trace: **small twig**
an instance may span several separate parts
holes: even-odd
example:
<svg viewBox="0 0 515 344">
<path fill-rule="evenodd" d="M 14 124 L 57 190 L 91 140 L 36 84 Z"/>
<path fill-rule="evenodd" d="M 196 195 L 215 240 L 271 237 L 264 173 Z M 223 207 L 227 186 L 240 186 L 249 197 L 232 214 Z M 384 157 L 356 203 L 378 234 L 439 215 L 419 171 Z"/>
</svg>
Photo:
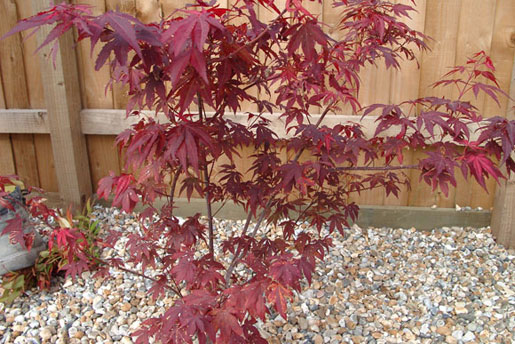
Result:
<svg viewBox="0 0 515 344">
<path fill-rule="evenodd" d="M 170 213 L 173 215 L 173 209 L 174 197 L 176 186 L 180 173 L 180 169 L 178 169 L 174 175 L 171 187 L 170 195 L 169 195 L 171 207 Z"/>
<path fill-rule="evenodd" d="M 232 274 L 234 269 L 241 259 L 246 252 L 246 250 L 239 251 L 239 246 L 226 272 L 225 277 L 225 287 L 227 288 L 230 282 L 230 278 Z M 257 231 L 265 217 L 265 210 L 260 215 L 258 220 L 252 232 L 249 236 L 254 238 L 257 233 Z M 252 213 L 249 212 L 245 225 L 242 231 L 241 238 L 245 235 L 248 230 L 252 216 Z M 270 201 L 267 204 L 267 208 L 270 203 Z"/>
<path fill-rule="evenodd" d="M 147 279 L 156 283 L 160 281 L 154 278 L 134 270 L 119 266 L 115 267 L 122 271 L 141 277 Z M 164 287 L 172 291 L 179 296 L 182 297 L 182 294 L 176 283 L 174 279 L 172 277 L 172 280 L 174 283 L 177 289 L 175 289 L 171 286 L 165 284 Z M 92 256 L 89 257 L 92 258 L 96 260 L 100 263 L 104 265 L 108 265 L 109 266 L 108 262 L 100 258 Z"/>
<path fill-rule="evenodd" d="M 414 165 L 410 165 L 388 166 L 382 167 L 366 166 L 344 167 L 337 167 L 333 168 L 333 170 L 338 171 L 386 171 L 393 170 L 414 169 L 418 169 L 418 165 L 412 164 Z"/>
<path fill-rule="evenodd" d="M 203 175 L 203 180 L 205 188 L 205 195 L 206 207 L 208 219 L 209 241 L 209 250 L 211 257 L 211 259 L 215 260 L 214 249 L 214 225 L 210 195 L 209 191 L 210 179 L 208 168 L 206 164 L 204 164 L 202 173 Z M 199 116 L 201 123 L 205 115 L 204 107 L 202 98 L 198 92 L 197 94 L 199 110 Z"/>
</svg>

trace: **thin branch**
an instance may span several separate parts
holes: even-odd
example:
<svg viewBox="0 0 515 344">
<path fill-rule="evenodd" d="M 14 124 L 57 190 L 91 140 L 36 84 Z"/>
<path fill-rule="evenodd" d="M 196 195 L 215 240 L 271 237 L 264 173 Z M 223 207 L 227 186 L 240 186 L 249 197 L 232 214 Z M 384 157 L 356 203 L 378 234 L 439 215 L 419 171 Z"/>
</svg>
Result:
<svg viewBox="0 0 515 344">
<path fill-rule="evenodd" d="M 315 125 L 315 128 L 318 128 L 332 107 L 336 102 L 337 101 L 332 101 L 325 109 L 324 111 L 319 118 Z M 293 159 L 292 162 L 294 162 L 298 161 L 298 160 L 304 151 L 305 149 L 303 146 L 297 153 Z"/>
<path fill-rule="evenodd" d="M 414 169 L 418 169 L 418 165 L 414 164 L 413 165 L 409 165 L 389 166 L 382 167 L 366 166 L 344 167 L 336 167 L 331 170 L 340 171 L 386 171 L 393 170 Z"/>
<path fill-rule="evenodd" d="M 210 180 L 208 168 L 206 164 L 204 164 L 202 173 L 203 175 L 203 180 L 205 188 L 205 195 L 206 207 L 208 219 L 209 241 L 209 251 L 212 259 L 215 260 L 214 249 L 214 223 L 213 219 L 211 202 L 209 190 Z M 197 93 L 199 112 L 200 121 L 202 122 L 205 115 L 204 107 L 202 98 L 199 93 Z"/>
<path fill-rule="evenodd" d="M 179 175 L 180 175 L 180 169 L 178 169 L 174 175 L 171 187 L 170 196 L 169 194 L 170 201 L 171 207 L 172 205 L 171 211 L 171 215 L 173 214 L 173 210 L 174 196 L 177 183 Z"/>
<path fill-rule="evenodd" d="M 122 271 L 141 277 L 147 279 L 156 283 L 160 281 L 154 278 L 134 270 L 119 266 L 115 267 Z M 172 291 L 176 294 L 181 297 L 183 296 L 174 279 L 172 277 L 172 280 L 174 283 L 177 289 L 175 289 L 171 286 L 165 284 L 164 287 Z M 105 265 L 109 266 L 108 262 L 100 258 L 92 256 L 89 257 L 92 258 L 104 265 Z"/>
<path fill-rule="evenodd" d="M 225 288 L 229 287 L 230 279 L 234 269 L 241 259 L 246 252 L 246 250 L 241 250 L 241 251 L 237 251 L 232 260 L 226 272 L 225 277 Z M 257 231 L 265 217 L 265 212 L 264 210 L 260 215 L 258 220 L 255 225 L 250 237 L 255 237 Z M 241 238 L 245 235 L 248 230 L 252 216 L 250 211 L 246 220 L 245 225 L 242 231 Z M 270 200 L 267 204 L 267 208 L 270 203 Z M 237 249 L 239 250 L 239 245 Z"/>
</svg>

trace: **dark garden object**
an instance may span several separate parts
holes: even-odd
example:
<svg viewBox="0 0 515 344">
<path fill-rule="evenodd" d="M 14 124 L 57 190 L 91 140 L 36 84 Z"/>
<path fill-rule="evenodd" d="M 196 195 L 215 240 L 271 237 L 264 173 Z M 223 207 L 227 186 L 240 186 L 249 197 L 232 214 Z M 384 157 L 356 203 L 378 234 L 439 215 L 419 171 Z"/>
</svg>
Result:
<svg viewBox="0 0 515 344">
<path fill-rule="evenodd" d="M 29 215 L 25 207 L 25 204 L 21 189 L 18 186 L 9 196 L 3 199 L 8 200 L 13 209 L 12 210 L 0 205 L 0 276 L 8 272 L 18 270 L 33 265 L 38 255 L 46 246 L 41 236 L 37 233 L 29 220 Z M 9 230 L 13 225 L 17 225 L 21 222 L 23 229 L 23 238 L 22 243 L 17 242 L 13 244 L 12 235 L 14 233 Z"/>
</svg>

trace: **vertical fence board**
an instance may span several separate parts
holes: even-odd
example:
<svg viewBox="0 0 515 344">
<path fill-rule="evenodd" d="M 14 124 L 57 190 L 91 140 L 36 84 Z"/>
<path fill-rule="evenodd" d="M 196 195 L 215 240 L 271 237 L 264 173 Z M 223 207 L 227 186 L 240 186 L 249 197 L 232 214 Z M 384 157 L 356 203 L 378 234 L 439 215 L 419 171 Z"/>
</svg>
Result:
<svg viewBox="0 0 515 344">
<path fill-rule="evenodd" d="M 418 89 L 420 82 L 420 70 L 419 66 L 422 56 L 422 52 L 413 46 L 416 61 L 410 61 L 404 60 L 400 62 L 400 68 L 391 71 L 390 98 L 390 103 L 397 104 L 404 101 L 418 98 Z M 416 30 L 422 32 L 424 31 L 426 4 L 426 0 L 417 1 L 416 12 L 410 12 L 411 19 L 407 18 L 403 20 L 407 25 Z M 407 206 L 409 198 L 409 188 L 402 187 L 398 197 L 391 195 L 387 197 L 385 193 L 383 205 L 394 205 Z M 406 149 L 403 152 L 403 164 L 413 164 L 413 151 Z M 397 0 L 396 2 L 401 4 L 412 5 L 411 1 L 407 0 Z M 416 115 L 415 111 L 410 113 L 410 109 L 406 107 L 403 110 L 410 115 Z M 406 174 L 409 175 L 410 171 L 406 171 Z"/>
<path fill-rule="evenodd" d="M 53 68 L 53 62 L 47 58 L 49 51 L 48 47 L 42 49 L 40 56 L 41 70 L 49 121 L 52 144 L 59 186 L 60 197 L 65 202 L 80 206 L 91 194 L 91 185 L 86 145 L 81 129 L 80 121 L 81 99 L 76 54 L 73 48 L 73 36 L 71 31 L 60 38 L 55 63 L 56 69 Z M 44 27 L 37 34 L 38 43 L 42 41 L 52 28 Z M 46 6 L 37 0 L 32 0 L 32 4 L 35 11 L 40 11 Z"/>
<path fill-rule="evenodd" d="M 11 143 L 9 134 L 0 134 L 0 175 L 8 175 L 15 174 L 15 168 L 13 156 Z"/>
<path fill-rule="evenodd" d="M 364 107 L 377 103 L 387 104 L 390 100 L 390 82 L 392 74 L 391 68 L 387 69 L 382 59 L 380 60 L 377 66 L 371 65 L 366 66 L 360 73 L 360 78 L 363 85 L 367 85 L 367 88 L 360 88 L 360 93 L 358 98 L 361 105 Z M 374 189 L 361 193 L 356 199 L 356 203 L 363 205 L 382 205 L 384 201 L 385 191 L 381 188 L 374 188 Z M 379 158 L 374 166 L 383 166 L 384 160 Z M 361 175 L 368 175 L 372 173 L 357 173 Z"/>
<path fill-rule="evenodd" d="M 34 143 L 33 134 L 11 134 L 12 145 L 17 175 L 24 181 L 26 185 L 35 186 L 40 187 L 36 154 Z"/>
<path fill-rule="evenodd" d="M 270 22 L 277 17 L 277 13 L 271 9 L 266 9 L 263 7 L 258 7 L 258 16 L 259 20 L 266 24 Z M 271 94 L 269 95 L 265 92 L 261 92 L 258 97 L 263 100 L 268 100 L 275 104 L 277 97 L 275 91 L 280 87 L 280 81 L 278 81 L 269 88 Z M 281 11 L 286 7 L 286 0 L 278 0 L 274 1 L 274 5 Z M 264 54 L 260 54 L 259 58 L 262 60 L 264 59 Z M 284 42 L 281 46 L 281 49 L 287 45 Z"/>
<path fill-rule="evenodd" d="M 338 26 L 340 22 L 342 9 L 338 7 L 336 8 L 333 6 L 335 2 L 331 1 L 323 1 L 323 12 L 322 16 L 324 24 L 323 30 L 330 36 L 335 39 L 341 39 L 342 37 L 341 31 L 338 30 Z M 341 109 L 341 113 L 348 115 L 353 113 L 353 110 L 351 106 L 347 104 L 345 105 L 340 102 L 336 103 Z"/>
<path fill-rule="evenodd" d="M 127 13 L 133 16 L 136 16 L 136 0 L 106 0 L 106 10 L 118 10 L 121 12 Z M 129 89 L 128 84 L 124 86 L 118 83 L 113 83 L 113 104 L 115 109 L 125 109 L 128 101 L 128 93 Z"/>
<path fill-rule="evenodd" d="M 95 58 L 101 50 L 102 45 L 100 41 L 91 54 L 91 46 L 89 40 L 78 42 L 78 59 L 80 75 L 82 102 L 84 108 L 107 109 L 113 108 L 113 95 L 110 89 L 106 90 L 106 86 L 110 79 L 110 72 L 108 66 L 103 66 L 99 71 L 95 70 Z M 92 15 L 99 15 L 105 12 L 105 4 L 104 0 L 74 0 L 74 3 L 84 4 L 92 6 Z"/>
<path fill-rule="evenodd" d="M 20 34 L 15 34 L 0 42 L 0 65 L 3 83 L 6 108 L 29 108 L 28 96 L 23 57 L 22 43 Z M 10 0 L 0 0 L 0 13 L 2 13 L 2 20 L 0 20 L 0 36 L 2 36 L 17 24 L 17 11 L 16 4 Z"/>
<path fill-rule="evenodd" d="M 120 165 L 119 158 L 114 142 L 115 138 L 112 136 L 88 135 L 87 145 L 91 174 L 91 183 L 95 191 L 99 180 L 103 177 L 108 176 L 110 171 L 113 171 L 117 176 L 120 172 Z"/>
<path fill-rule="evenodd" d="M 24 59 L 23 46 L 20 33 L 8 38 L 0 43 L 0 65 L 4 89 L 5 104 L 7 108 L 30 108 L 24 63 Z M 14 158 L 15 173 L 21 177 L 27 185 L 35 186 L 39 186 L 39 182 L 37 174 L 36 159 L 32 134 L 11 134 L 12 154 Z M 16 25 L 18 14 L 16 3 L 9 0 L 0 0 L 0 13 L 4 14 L 0 23 L 0 36 L 4 34 Z"/>
<path fill-rule="evenodd" d="M 105 89 L 110 79 L 110 71 L 108 66 L 104 66 L 98 71 L 95 70 L 95 57 L 101 49 L 101 45 L 97 45 L 92 54 L 89 40 L 79 42 L 79 66 L 82 89 L 82 99 L 84 108 L 90 108 L 109 109 L 113 108 L 113 89 Z M 107 175 L 110 169 L 118 173 L 119 169 L 113 169 L 112 164 L 118 164 L 118 154 L 108 147 L 113 146 L 114 140 L 112 137 L 108 137 L 95 135 L 88 135 L 86 139 L 89 161 L 92 189 L 96 191 L 96 186 L 99 179 Z M 94 6 L 93 11 L 93 15 L 99 15 L 105 12 L 106 8 L 104 0 L 89 0 L 85 2 L 82 0 L 77 0 L 77 3 L 84 3 Z"/>
<path fill-rule="evenodd" d="M 440 76 L 444 74 L 447 67 L 452 67 L 455 63 L 456 42 L 458 34 L 458 20 L 461 7 L 461 0 L 446 1 L 434 0 L 426 0 L 426 12 L 424 28 L 424 33 L 435 40 L 427 42 L 432 50 L 422 54 L 420 77 L 419 94 L 421 97 L 428 96 L 441 96 L 446 93 L 440 89 L 433 89 L 429 86 L 434 82 L 437 81 Z M 411 171 L 410 176 L 413 181 L 411 190 L 409 196 L 408 205 L 413 206 L 430 206 L 434 204 L 444 207 L 454 207 L 454 192 L 447 197 L 439 191 L 432 196 L 431 187 L 424 183 L 418 183 L 420 173 L 417 171 Z M 415 162 L 424 155 L 420 152 L 414 152 L 413 157 Z"/>
<path fill-rule="evenodd" d="M 11 143 L 9 134 L 0 134 L 0 175 L 7 175 L 15 173 L 15 169 Z M 0 109 L 5 108 L 6 106 L 4 96 L 1 74 L 0 75 Z"/>
<path fill-rule="evenodd" d="M 26 31 L 21 33 L 21 37 L 23 38 L 23 43 L 22 47 L 23 51 L 23 58 L 25 69 L 25 75 L 27 87 L 29 103 L 31 108 L 36 109 L 45 109 L 45 103 L 43 87 L 41 78 L 39 58 L 35 52 L 37 48 L 36 38 L 34 35 L 28 38 L 26 38 L 31 31 Z M 16 0 L 18 15 L 18 19 L 24 19 L 34 14 L 31 3 L 31 0 Z"/>
<path fill-rule="evenodd" d="M 497 188 L 495 198 L 491 222 L 492 233 L 496 238 L 497 242 L 509 248 L 515 248 L 515 173 L 512 173 L 510 179 L 501 181 L 501 185 Z M 510 100 L 507 105 L 507 117 L 511 120 L 515 120 L 515 58 L 512 65 L 510 93 Z M 511 10 L 511 13 L 515 13 L 515 6 L 512 2 L 511 5 L 504 3 L 503 10 Z M 512 38 L 515 34 L 515 30 L 513 30 L 510 35 Z"/>
<path fill-rule="evenodd" d="M 39 180 L 40 187 L 46 191 L 51 192 L 57 192 L 59 191 L 56 173 L 52 147 L 50 135 L 44 134 L 34 134 L 34 144 L 37 160 L 37 168 Z"/>
<path fill-rule="evenodd" d="M 458 36 L 456 51 L 456 59 L 455 64 L 460 65 L 465 63 L 469 57 L 480 51 L 484 51 L 489 55 L 491 45 L 495 20 L 496 4 L 496 0 L 485 0 L 481 1 L 469 0 L 462 0 L 462 7 L 460 13 Z M 455 203 L 461 206 L 466 206 L 488 208 L 493 202 L 495 191 L 495 181 L 491 178 L 487 180 L 487 189 L 490 191 L 486 194 L 484 189 L 471 178 L 469 182 L 465 181 L 460 171 L 456 170 L 458 184 L 455 189 Z M 468 100 L 478 107 L 480 113 L 484 113 L 486 97 L 481 92 L 476 100 L 471 92 L 464 100 Z M 475 16 L 476 13 L 481 13 L 481 16 Z"/>
<path fill-rule="evenodd" d="M 497 0 L 496 12 L 490 51 L 490 55 L 496 69 L 495 74 L 498 82 L 501 88 L 506 91 L 510 90 L 510 84 L 512 80 L 511 76 L 515 51 L 515 1 L 511 0 Z M 505 115 L 508 104 L 508 98 L 501 96 L 499 100 L 500 105 L 490 98 L 486 98 L 484 106 L 484 111 L 487 117 L 501 115 Z"/>
<path fill-rule="evenodd" d="M 22 140 L 16 143 L 15 156 L 17 165 L 21 160 L 26 169 L 20 169 L 21 173 L 29 173 L 28 178 L 30 185 L 37 185 L 47 191 L 58 192 L 57 182 L 53 160 L 53 154 L 49 135 L 25 135 Z M 39 59 L 36 53 L 37 44 L 35 35 L 27 38 L 29 32 L 22 32 L 23 42 L 23 53 L 25 72 L 29 103 L 31 108 L 36 109 L 43 109 L 46 107 L 43 87 L 41 76 Z M 30 0 L 16 0 L 18 15 L 18 19 L 26 18 L 34 14 L 33 8 Z M 18 156 L 19 152 L 24 152 L 29 155 Z M 33 184 L 37 181 L 38 184 Z"/>
</svg>

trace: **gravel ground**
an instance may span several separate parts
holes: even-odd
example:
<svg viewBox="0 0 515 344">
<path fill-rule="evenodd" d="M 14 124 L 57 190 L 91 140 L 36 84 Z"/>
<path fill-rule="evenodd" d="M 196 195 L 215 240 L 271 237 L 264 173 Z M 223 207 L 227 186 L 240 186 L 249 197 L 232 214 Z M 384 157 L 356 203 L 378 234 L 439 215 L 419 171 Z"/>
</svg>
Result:
<svg viewBox="0 0 515 344">
<path fill-rule="evenodd" d="M 345 238 L 335 234 L 335 246 L 318 269 L 312 285 L 296 296 L 286 321 L 276 315 L 266 324 L 260 324 L 260 328 L 272 343 L 513 343 L 515 338 L 515 254 L 495 244 L 489 229 L 461 228 L 443 228 L 430 232 L 419 232 L 414 229 L 369 228 L 365 230 L 355 226 L 347 230 Z M 29 292 L 9 307 L 0 304 L 0 343 L 132 343 L 130 334 L 145 319 L 162 311 L 174 301 L 171 297 L 153 302 L 147 295 L 148 283 L 130 274 L 115 272 L 112 279 L 103 281 L 92 279 L 87 272 L 76 282 L 67 279 L 47 292 Z M 112 209 L 97 208 L 96 215 L 105 224 L 126 231 L 135 231 L 138 227 L 134 217 Z M 241 221 L 217 220 L 217 227 L 229 232 L 242 227 Z M 123 241 L 114 252 L 106 251 L 105 255 L 125 255 Z"/>
</svg>

